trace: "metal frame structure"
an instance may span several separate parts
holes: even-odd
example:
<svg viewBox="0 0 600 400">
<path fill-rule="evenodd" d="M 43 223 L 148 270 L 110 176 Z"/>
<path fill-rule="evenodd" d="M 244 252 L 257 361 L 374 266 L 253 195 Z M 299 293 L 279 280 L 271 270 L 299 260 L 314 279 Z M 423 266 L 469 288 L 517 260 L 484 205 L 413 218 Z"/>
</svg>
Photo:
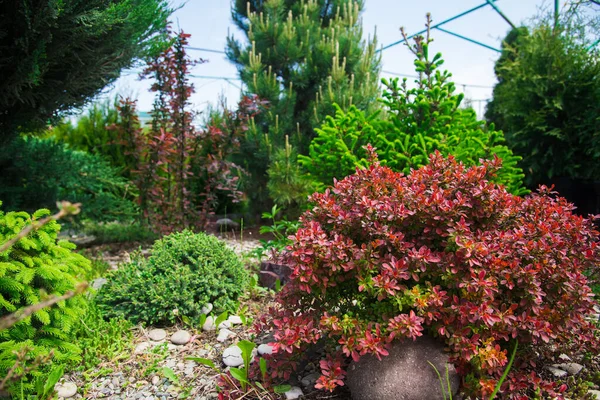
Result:
<svg viewBox="0 0 600 400">
<path fill-rule="evenodd" d="M 489 6 L 513 28 L 517 27 L 500 9 L 496 3 L 499 0 L 485 0 L 485 2 L 434 25 L 429 28 L 432 30 L 437 30 L 488 49 L 497 52 L 501 52 L 501 50 L 477 40 L 464 36 L 452 31 L 440 27 L 446 24 L 485 7 Z M 402 39 L 387 45 L 376 51 L 380 52 L 405 42 L 406 40 L 425 33 L 428 29 L 424 29 L 409 36 L 405 39 Z M 554 0 L 554 14 L 555 24 L 558 23 L 560 9 L 559 0 Z M 590 49 L 599 43 L 597 42 L 590 47 Z"/>
</svg>

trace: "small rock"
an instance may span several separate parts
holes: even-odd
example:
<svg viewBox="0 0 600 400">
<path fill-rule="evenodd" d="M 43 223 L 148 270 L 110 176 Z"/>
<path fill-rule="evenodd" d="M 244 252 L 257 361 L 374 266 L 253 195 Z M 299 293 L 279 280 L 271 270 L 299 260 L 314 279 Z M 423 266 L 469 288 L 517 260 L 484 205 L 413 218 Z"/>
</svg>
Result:
<svg viewBox="0 0 600 400">
<path fill-rule="evenodd" d="M 267 354 L 268 355 L 272 354 L 273 350 L 273 347 L 267 344 L 262 344 L 257 347 L 258 354 L 263 355 Z"/>
<path fill-rule="evenodd" d="M 172 343 L 167 343 L 167 349 L 170 351 L 176 351 L 180 349 L 180 346 Z"/>
<path fill-rule="evenodd" d="M 290 400 L 297 399 L 301 396 L 303 396 L 303 392 L 302 392 L 301 388 L 300 388 L 296 386 L 292 386 L 290 390 L 284 393 L 287 400 Z"/>
<path fill-rule="evenodd" d="M 240 316 L 235 315 L 231 315 L 227 320 L 229 322 L 233 325 L 238 325 L 242 324 L 242 320 Z"/>
<path fill-rule="evenodd" d="M 234 337 L 235 337 L 235 333 L 226 328 L 222 328 L 224 329 L 220 329 L 217 337 L 217 341 L 220 342 L 224 342 L 228 339 Z"/>
<path fill-rule="evenodd" d="M 568 373 L 565 371 L 556 367 L 552 366 L 546 366 L 545 368 L 552 373 L 555 377 L 559 378 L 567 376 Z"/>
<path fill-rule="evenodd" d="M 178 331 L 174 333 L 171 337 L 170 341 L 174 344 L 179 345 L 183 345 L 187 344 L 190 340 L 191 339 L 191 335 L 188 331 L 184 330 L 178 330 Z"/>
<path fill-rule="evenodd" d="M 223 357 L 223 361 L 225 365 L 232 367 L 237 367 L 243 364 L 242 351 L 237 345 L 233 345 L 224 350 Z"/>
<path fill-rule="evenodd" d="M 217 220 L 216 220 L 215 224 L 219 230 L 234 230 L 239 228 L 239 223 L 236 222 L 228 218 L 222 218 Z"/>
<path fill-rule="evenodd" d="M 143 353 L 151 347 L 151 345 L 149 342 L 145 341 L 136 345 L 135 349 L 134 350 L 134 354 L 141 354 Z"/>
<path fill-rule="evenodd" d="M 103 278 L 98 278 L 94 280 L 93 280 L 91 284 L 91 287 L 96 290 L 98 290 L 104 285 L 108 282 L 107 279 Z"/>
<path fill-rule="evenodd" d="M 152 385 L 156 386 L 158 385 L 160 381 L 160 377 L 157 375 L 155 375 L 152 379 Z"/>
<path fill-rule="evenodd" d="M 227 320 L 225 320 L 218 325 L 218 329 L 230 328 L 233 325 Z"/>
<path fill-rule="evenodd" d="M 165 339 L 167 335 L 166 331 L 162 329 L 152 329 L 148 334 L 148 336 L 151 340 L 156 341 L 161 341 Z"/>
<path fill-rule="evenodd" d="M 206 315 L 210 313 L 213 309 L 213 304 L 211 303 L 207 303 L 206 305 L 202 307 L 201 312 L 201 313 Z"/>
<path fill-rule="evenodd" d="M 573 360 L 567 355 L 563 353 L 562 355 L 561 353 L 558 357 L 561 361 L 570 362 Z"/>
<path fill-rule="evenodd" d="M 69 398 L 74 396 L 77 392 L 77 387 L 75 383 L 71 382 L 66 382 L 62 384 L 57 384 L 55 387 L 58 397 Z"/>
<path fill-rule="evenodd" d="M 216 330 L 215 322 L 215 318 L 211 316 L 210 316 L 208 317 L 207 317 L 205 322 L 202 327 L 203 330 L 206 331 L 212 331 Z"/>
<path fill-rule="evenodd" d="M 307 389 L 313 389 L 317 381 L 321 375 L 320 373 L 312 373 L 308 375 L 307 375 L 301 379 L 301 383 L 304 388 Z"/>
<path fill-rule="evenodd" d="M 568 363 L 553 365 L 553 367 L 560 369 L 564 371 L 565 371 L 571 375 L 576 375 L 584 368 L 582 364 L 574 363 L 570 362 L 572 363 Z"/>
<path fill-rule="evenodd" d="M 592 394 L 590 395 L 595 396 L 596 399 L 600 399 L 600 391 L 598 390 L 588 390 L 588 394 Z"/>
</svg>

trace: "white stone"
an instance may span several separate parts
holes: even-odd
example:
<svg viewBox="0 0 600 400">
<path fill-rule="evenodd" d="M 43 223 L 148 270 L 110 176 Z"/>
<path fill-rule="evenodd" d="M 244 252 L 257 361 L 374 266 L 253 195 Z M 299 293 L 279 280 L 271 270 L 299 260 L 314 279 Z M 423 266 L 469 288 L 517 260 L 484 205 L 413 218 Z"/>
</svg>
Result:
<svg viewBox="0 0 600 400">
<path fill-rule="evenodd" d="M 152 385 L 156 386 L 158 385 L 160 381 L 160 377 L 157 375 L 155 375 L 152 379 Z"/>
<path fill-rule="evenodd" d="M 202 307 L 201 312 L 206 315 L 210 313 L 213 309 L 213 304 L 211 303 L 207 303 L 206 305 Z"/>
<path fill-rule="evenodd" d="M 230 338 L 235 337 L 235 333 L 226 328 L 222 328 L 224 329 L 220 329 L 217 337 L 217 341 L 219 342 L 223 342 Z"/>
<path fill-rule="evenodd" d="M 174 344 L 179 345 L 183 345 L 187 344 L 190 340 L 191 339 L 191 335 L 188 331 L 184 330 L 179 330 L 173 334 L 170 339 L 170 341 Z"/>
<path fill-rule="evenodd" d="M 303 392 L 302 392 L 301 388 L 300 388 L 296 386 L 292 386 L 290 390 L 284 393 L 287 400 L 290 400 L 297 399 L 301 396 L 303 396 Z"/>
<path fill-rule="evenodd" d="M 163 329 L 152 329 L 148 334 L 148 336 L 151 340 L 156 341 L 161 341 L 165 339 L 167 335 L 166 331 Z"/>
<path fill-rule="evenodd" d="M 600 391 L 598 390 L 588 390 L 588 394 L 592 394 L 590 395 L 595 396 L 596 399 L 600 399 Z"/>
<path fill-rule="evenodd" d="M 215 322 L 215 318 L 211 316 L 210 316 L 208 317 L 207 317 L 205 322 L 202 327 L 203 330 L 206 331 L 212 331 L 216 330 Z"/>
<path fill-rule="evenodd" d="M 75 383 L 70 382 L 66 382 L 62 384 L 57 384 L 55 387 L 58 397 L 67 398 L 73 397 L 77 393 L 77 389 L 78 389 Z"/>
<path fill-rule="evenodd" d="M 563 353 L 562 355 L 561 353 L 558 357 L 561 361 L 570 362 L 573 360 L 567 355 Z"/>
<path fill-rule="evenodd" d="M 236 315 L 232 315 L 226 320 L 229 322 L 233 325 L 239 325 L 243 323 L 241 317 L 240 317 Z"/>
<path fill-rule="evenodd" d="M 559 378 L 567 376 L 568 374 L 567 372 L 563 370 L 553 366 L 546 366 L 546 369 L 552 373 L 555 377 Z"/>
<path fill-rule="evenodd" d="M 233 345 L 224 350 L 223 357 L 223 361 L 225 365 L 232 367 L 237 367 L 243 364 L 242 351 L 237 345 Z"/>
<path fill-rule="evenodd" d="M 584 368 L 582 364 L 574 363 L 570 362 L 572 363 L 568 363 L 553 365 L 553 367 L 558 368 L 565 371 L 571 375 L 576 375 Z"/>
<path fill-rule="evenodd" d="M 91 284 L 91 287 L 96 290 L 98 290 L 108 282 L 107 279 L 103 278 L 98 278 L 94 280 L 93 280 Z"/>
<path fill-rule="evenodd" d="M 267 344 L 262 344 L 258 346 L 257 350 L 259 355 L 265 355 L 265 354 L 269 355 L 273 353 L 273 347 Z"/>
<path fill-rule="evenodd" d="M 218 325 L 218 329 L 230 328 L 233 325 L 227 320 L 225 320 Z"/>
<path fill-rule="evenodd" d="M 151 347 L 151 343 L 146 341 L 140 343 L 138 343 L 135 348 L 134 350 L 134 354 L 141 354 L 143 353 Z"/>
</svg>

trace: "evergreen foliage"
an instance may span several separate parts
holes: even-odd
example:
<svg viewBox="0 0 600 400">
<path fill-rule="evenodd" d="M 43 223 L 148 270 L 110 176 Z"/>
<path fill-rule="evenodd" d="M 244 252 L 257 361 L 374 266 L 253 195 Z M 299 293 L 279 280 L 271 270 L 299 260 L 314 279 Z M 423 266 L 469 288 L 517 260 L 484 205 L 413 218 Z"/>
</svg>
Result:
<svg viewBox="0 0 600 400">
<path fill-rule="evenodd" d="M 71 251 L 76 247 L 67 241 L 56 241 L 60 226 L 56 221 L 51 221 L 39 229 L 30 233 L 0 255 L 0 317 L 27 306 L 38 303 L 49 295 L 62 295 L 74 289 L 90 270 L 90 261 Z M 53 352 L 52 360 L 59 363 L 75 362 L 80 359 L 80 349 L 71 335 L 85 311 L 87 303 L 84 297 L 77 296 L 52 306 L 38 311 L 6 330 L 0 331 L 0 376 L 15 364 L 15 352 L 28 346 L 30 359 Z M 25 212 L 0 212 L 0 244 L 16 236 L 25 226 L 50 214 L 49 210 L 43 209 L 36 212 L 31 216 Z M 46 366 L 36 370 L 9 389 L 14 393 L 21 390 L 21 382 L 25 393 L 34 391 L 35 381 L 44 380 L 51 366 Z M 20 364 L 19 369 L 25 368 L 28 364 Z"/>
<path fill-rule="evenodd" d="M 0 124 L 1 138 L 5 140 L 14 135 L 17 130 L 26 131 L 45 126 L 49 119 L 76 107 L 82 106 L 105 87 L 118 78 L 122 69 L 132 66 L 136 58 L 144 57 L 156 52 L 164 44 L 164 31 L 170 11 L 167 0 L 72 0 L 68 1 L 38 0 L 27 1 L 15 0 L 5 0 L 3 4 L 0 20 Z"/>
<path fill-rule="evenodd" d="M 248 274 L 236 254 L 217 238 L 203 233 L 196 233 L 186 230 L 168 235 L 155 242 L 150 256 L 147 260 L 139 254 L 133 256 L 131 262 L 123 265 L 108 278 L 108 283 L 101 288 L 96 298 L 100 310 L 107 317 L 123 317 L 135 323 L 142 323 L 154 325 L 171 325 L 184 316 L 198 322 L 202 307 L 211 302 L 217 312 L 225 310 L 235 311 L 237 298 L 243 293 L 248 279 Z"/>
<path fill-rule="evenodd" d="M 119 176 L 118 171 L 100 156 L 80 151 L 71 150 L 64 144 L 58 143 L 51 139 L 41 139 L 33 137 L 17 137 L 6 146 L 0 156 L 0 197 L 8 210 L 24 210 L 31 212 L 42 207 L 52 207 L 60 200 L 67 200 L 73 203 L 84 203 L 85 207 L 82 212 L 82 218 L 97 221 L 129 220 L 138 214 L 133 200 L 134 188 L 126 179 Z"/>
<path fill-rule="evenodd" d="M 368 154 L 364 147 L 369 144 L 375 147 L 382 164 L 406 174 L 428 163 L 429 155 L 437 150 L 444 155 L 452 154 L 460 161 L 469 166 L 478 164 L 481 159 L 490 159 L 497 156 L 503 160 L 503 167 L 498 172 L 494 182 L 504 184 L 513 195 L 526 193 L 522 186 L 523 173 L 517 166 L 518 158 L 506 147 L 502 133 L 478 120 L 474 111 L 460 107 L 464 95 L 455 93 L 456 89 L 449 72 L 438 69 L 443 63 L 440 52 L 430 57 L 429 48 L 430 38 L 418 37 L 411 48 L 416 58 L 414 64 L 420 77 L 413 88 L 408 86 L 406 77 L 401 83 L 396 79 L 382 81 L 385 87 L 382 100 L 383 112 L 369 115 L 354 107 L 345 112 L 338 106 L 335 117 L 328 117 L 321 127 L 316 129 L 317 135 L 311 144 L 308 156 L 299 155 L 299 162 L 322 188 L 354 172 L 356 167 L 365 167 L 368 163 Z"/>
<path fill-rule="evenodd" d="M 116 125 L 129 123 L 131 121 L 120 118 L 119 107 L 122 107 L 118 97 L 93 104 L 74 124 L 68 119 L 64 120 L 51 129 L 48 134 L 61 142 L 68 144 L 71 149 L 88 152 L 102 156 L 126 178 L 131 178 L 131 172 L 135 167 L 135 161 L 132 155 L 127 153 L 128 147 L 120 142 L 116 130 Z"/>
<path fill-rule="evenodd" d="M 526 174 L 526 184 L 531 187 L 544 183 L 552 182 L 555 177 L 600 180 L 600 142 L 598 134 L 600 94 L 600 59 L 598 50 L 588 50 L 590 43 L 585 34 L 586 26 L 579 25 L 576 20 L 567 15 L 555 28 L 549 17 L 530 28 L 519 27 L 509 33 L 503 43 L 502 54 L 494 68 L 499 81 L 494 90 L 493 99 L 488 106 L 486 117 L 505 132 L 508 145 L 515 153 L 523 158 L 521 165 Z"/>
<path fill-rule="evenodd" d="M 255 118 L 241 143 L 241 148 L 238 163 L 251 174 L 247 182 L 247 191 L 254 204 L 254 211 L 268 207 L 267 170 L 278 150 L 283 149 L 286 135 L 299 154 L 306 154 L 316 126 L 320 124 L 326 115 L 332 115 L 335 111 L 333 104 L 337 103 L 344 109 L 353 105 L 361 109 L 370 109 L 376 106 L 380 60 L 376 52 L 376 40 L 363 41 L 360 15 L 363 9 L 363 2 L 355 0 L 235 0 L 233 4 L 233 20 L 246 36 L 247 42 L 243 44 L 231 37 L 228 41 L 227 56 L 236 64 L 245 87 L 245 93 L 256 95 L 269 103 L 268 111 Z"/>
</svg>

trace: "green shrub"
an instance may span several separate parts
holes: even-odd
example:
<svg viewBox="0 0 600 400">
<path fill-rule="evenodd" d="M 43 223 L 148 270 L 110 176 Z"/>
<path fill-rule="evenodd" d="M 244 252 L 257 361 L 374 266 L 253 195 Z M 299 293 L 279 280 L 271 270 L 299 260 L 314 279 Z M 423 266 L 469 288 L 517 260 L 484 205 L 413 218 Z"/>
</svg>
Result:
<svg viewBox="0 0 600 400">
<path fill-rule="evenodd" d="M 90 268 L 90 262 L 82 256 L 71 251 L 76 247 L 65 241 L 56 241 L 60 226 L 56 221 L 51 221 L 38 230 L 34 231 L 0 254 L 0 318 L 26 306 L 40 302 L 47 295 L 61 295 L 73 289 L 88 272 Z M 15 352 L 28 346 L 30 359 L 53 352 L 53 361 L 60 363 L 75 362 L 80 360 L 80 348 L 73 340 L 72 332 L 86 309 L 87 302 L 83 296 L 77 296 L 50 307 L 40 310 L 9 328 L 0 332 L 0 376 L 15 364 Z M 25 212 L 0 212 L 0 243 L 4 243 L 13 237 L 27 225 L 50 214 L 49 210 L 39 210 L 31 216 Z M 47 366 L 34 371 L 23 379 L 23 388 L 26 394 L 32 391 L 35 380 L 44 378 L 51 366 Z M 18 382 L 9 390 L 21 390 Z"/>
<path fill-rule="evenodd" d="M 137 222 L 131 223 L 123 223 L 116 221 L 104 223 L 97 223 L 90 221 L 83 222 L 83 231 L 84 233 L 95 237 L 94 243 L 102 244 L 111 243 L 134 242 L 146 242 L 157 239 L 157 235 L 147 227 L 142 224 Z"/>
<path fill-rule="evenodd" d="M 118 171 L 111 167 L 102 157 L 79 151 L 70 150 L 66 145 L 47 139 L 42 139 L 31 137 L 18 137 L 5 147 L 0 154 L 0 197 L 3 201 L 7 210 L 23 210 L 32 212 L 38 208 L 53 207 L 58 200 L 67 200 L 74 203 L 79 202 L 85 205 L 82 209 L 81 218 L 97 221 L 128 220 L 137 214 L 132 191 L 135 187 L 118 175 Z"/>
<path fill-rule="evenodd" d="M 130 358 L 133 347 L 133 325 L 128 321 L 121 318 L 111 318 L 106 320 L 96 304 L 92 301 L 78 328 L 73 334 L 82 350 L 81 356 L 82 360 L 75 367 L 80 370 L 86 370 L 93 369 L 98 366 L 101 362 L 109 362 L 112 367 L 116 367 L 116 363 L 121 360 Z"/>
<path fill-rule="evenodd" d="M 547 184 L 557 177 L 600 180 L 600 137 L 598 133 L 600 94 L 600 60 L 598 50 L 588 50 L 589 44 L 583 31 L 587 28 L 567 19 L 554 28 L 553 21 L 545 20 L 530 29 L 522 27 L 512 30 L 503 42 L 502 54 L 494 67 L 499 83 L 494 87 L 493 98 L 487 108 L 486 117 L 504 131 L 510 148 L 523 158 L 520 164 L 527 175 L 526 184 L 532 188 L 541 183 Z"/>
<path fill-rule="evenodd" d="M 127 153 L 127 147 L 120 143 L 120 139 L 114 125 L 121 122 L 118 110 L 120 95 L 115 98 L 94 103 L 84 115 L 80 116 L 74 124 L 68 119 L 61 122 L 50 130 L 49 135 L 64 143 L 68 144 L 70 148 L 102 156 L 125 177 L 130 178 L 131 172 L 136 166 L 135 156 Z"/>
<path fill-rule="evenodd" d="M 147 260 L 138 254 L 133 256 L 131 262 L 123 265 L 108 278 L 108 282 L 99 292 L 96 299 L 102 312 L 108 317 L 121 316 L 135 323 L 162 325 L 174 324 L 180 317 L 184 316 L 194 321 L 199 319 L 202 307 L 208 303 L 212 303 L 216 311 L 228 310 L 235 311 L 237 298 L 242 294 L 248 279 L 248 275 L 237 255 L 216 237 L 201 233 L 196 234 L 186 230 L 181 232 L 171 234 L 155 242 L 150 256 Z"/>
<path fill-rule="evenodd" d="M 480 159 L 490 159 L 496 156 L 503 159 L 503 164 L 493 181 L 505 185 L 512 194 L 526 193 L 522 186 L 523 172 L 516 166 L 519 159 L 506 147 L 502 133 L 478 120 L 473 110 L 460 108 L 463 94 L 457 94 L 449 72 L 438 70 L 443 62 L 440 53 L 429 57 L 429 38 L 421 39 L 412 49 L 416 57 L 415 63 L 416 71 L 421 77 L 413 88 L 409 88 L 406 78 L 400 84 L 398 79 L 382 80 L 385 87 L 381 101 L 383 109 L 381 114 L 366 115 L 354 106 L 345 112 L 338 107 L 335 117 L 328 117 L 320 129 L 316 129 L 317 135 L 310 145 L 309 156 L 299 156 L 299 162 L 321 186 L 330 186 L 335 178 L 339 180 L 354 172 L 356 167 L 367 165 L 367 153 L 363 147 L 369 144 L 376 148 L 381 164 L 406 174 L 428 163 L 428 156 L 438 149 L 443 155 L 452 155 L 468 166 L 477 165 Z"/>
</svg>

